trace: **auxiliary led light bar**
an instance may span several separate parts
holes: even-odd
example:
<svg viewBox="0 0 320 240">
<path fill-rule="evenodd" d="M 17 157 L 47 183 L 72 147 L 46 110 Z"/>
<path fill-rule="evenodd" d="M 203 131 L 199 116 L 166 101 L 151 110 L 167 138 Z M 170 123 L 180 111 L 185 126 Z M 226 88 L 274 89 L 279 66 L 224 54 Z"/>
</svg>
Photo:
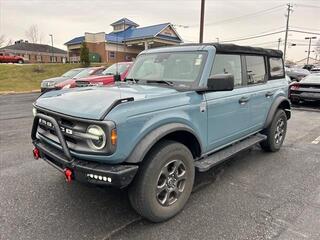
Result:
<svg viewBox="0 0 320 240">
<path fill-rule="evenodd" d="M 90 174 L 85 175 L 89 178 L 102 181 L 111 183 L 112 181 L 113 180 L 109 177 L 99 175 L 91 174 Z"/>
</svg>

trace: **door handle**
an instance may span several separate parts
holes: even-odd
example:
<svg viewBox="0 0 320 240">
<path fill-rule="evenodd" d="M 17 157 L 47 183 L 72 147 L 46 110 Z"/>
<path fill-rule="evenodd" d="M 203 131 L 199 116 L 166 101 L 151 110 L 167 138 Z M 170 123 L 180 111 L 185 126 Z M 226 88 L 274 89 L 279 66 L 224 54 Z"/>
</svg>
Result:
<svg viewBox="0 0 320 240">
<path fill-rule="evenodd" d="M 270 97 L 274 95 L 274 92 L 268 91 L 265 95 L 266 97 Z"/>
<path fill-rule="evenodd" d="M 247 97 L 241 97 L 239 100 L 239 104 L 246 104 L 249 100 L 251 98 Z"/>
</svg>

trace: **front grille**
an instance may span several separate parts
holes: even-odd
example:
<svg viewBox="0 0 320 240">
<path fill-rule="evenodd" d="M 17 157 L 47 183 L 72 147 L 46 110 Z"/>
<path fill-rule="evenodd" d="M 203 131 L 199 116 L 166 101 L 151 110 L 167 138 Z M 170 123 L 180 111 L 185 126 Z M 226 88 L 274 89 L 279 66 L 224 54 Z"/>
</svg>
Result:
<svg viewBox="0 0 320 240">
<path fill-rule="evenodd" d="M 42 110 L 39 111 L 39 113 L 52 117 L 56 120 L 65 138 L 68 148 L 75 151 L 83 152 L 87 152 L 89 150 L 85 139 L 82 139 L 75 135 L 74 134 L 75 131 L 85 133 L 88 126 L 88 123 L 68 119 L 57 114 L 53 114 Z M 56 131 L 52 125 L 46 121 L 39 118 L 38 133 L 44 140 L 49 140 L 53 142 L 57 145 L 61 146 L 61 145 L 57 136 Z"/>
<path fill-rule="evenodd" d="M 84 154 L 105 154 L 109 155 L 113 153 L 116 149 L 116 144 L 112 144 L 108 141 L 110 138 L 112 129 L 115 129 L 115 123 L 111 121 L 106 121 L 92 120 L 74 117 L 54 112 L 34 106 L 36 107 L 38 113 L 37 116 L 38 121 L 36 126 L 38 128 L 32 130 L 32 137 L 33 141 L 36 138 L 45 145 L 53 147 L 56 149 L 62 150 L 62 146 L 57 135 L 61 133 L 64 137 L 64 139 L 68 149 L 73 152 Z M 104 148 L 97 150 L 90 147 L 92 136 L 86 131 L 90 125 L 96 125 L 102 128 L 106 135 L 106 145 Z M 53 124 L 50 121 L 52 118 L 56 120 L 54 124 L 58 124 L 59 130 L 55 129 Z M 47 122 L 46 119 L 49 119 Z M 44 115 L 48 117 L 43 116 Z"/>
</svg>

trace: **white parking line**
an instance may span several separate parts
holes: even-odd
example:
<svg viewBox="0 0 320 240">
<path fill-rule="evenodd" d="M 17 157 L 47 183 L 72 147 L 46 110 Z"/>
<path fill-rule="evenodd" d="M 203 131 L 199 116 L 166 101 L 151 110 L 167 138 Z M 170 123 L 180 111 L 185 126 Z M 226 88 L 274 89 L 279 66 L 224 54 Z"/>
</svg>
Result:
<svg viewBox="0 0 320 240">
<path fill-rule="evenodd" d="M 314 144 L 318 144 L 320 141 L 320 136 L 318 137 L 310 143 Z"/>
</svg>

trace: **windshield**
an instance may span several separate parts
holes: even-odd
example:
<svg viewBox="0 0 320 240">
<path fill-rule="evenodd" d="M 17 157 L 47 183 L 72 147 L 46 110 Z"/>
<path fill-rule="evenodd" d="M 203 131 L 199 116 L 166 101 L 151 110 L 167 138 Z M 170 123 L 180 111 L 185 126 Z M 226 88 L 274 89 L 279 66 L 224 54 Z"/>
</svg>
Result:
<svg viewBox="0 0 320 240">
<path fill-rule="evenodd" d="M 173 52 L 169 53 L 153 53 L 140 55 L 133 66 L 126 79 L 142 80 L 151 81 L 166 81 L 170 82 L 175 83 L 191 84 L 195 82 L 200 78 L 200 74 L 204 64 L 206 56 L 206 52 Z"/>
<path fill-rule="evenodd" d="M 320 83 L 320 73 L 318 76 L 318 74 L 316 75 L 310 75 L 306 77 L 301 80 L 301 83 Z"/>
<path fill-rule="evenodd" d="M 72 78 L 84 78 L 90 76 L 94 71 L 95 70 L 91 68 L 87 68 L 81 71 Z"/>
<path fill-rule="evenodd" d="M 127 69 L 130 65 L 129 63 L 127 64 L 122 64 L 116 63 L 112 65 L 102 72 L 103 75 L 112 75 L 121 74 L 127 70 Z"/>
<path fill-rule="evenodd" d="M 73 69 L 71 70 L 70 70 L 62 75 L 62 77 L 65 77 L 72 78 L 84 69 Z"/>
</svg>

